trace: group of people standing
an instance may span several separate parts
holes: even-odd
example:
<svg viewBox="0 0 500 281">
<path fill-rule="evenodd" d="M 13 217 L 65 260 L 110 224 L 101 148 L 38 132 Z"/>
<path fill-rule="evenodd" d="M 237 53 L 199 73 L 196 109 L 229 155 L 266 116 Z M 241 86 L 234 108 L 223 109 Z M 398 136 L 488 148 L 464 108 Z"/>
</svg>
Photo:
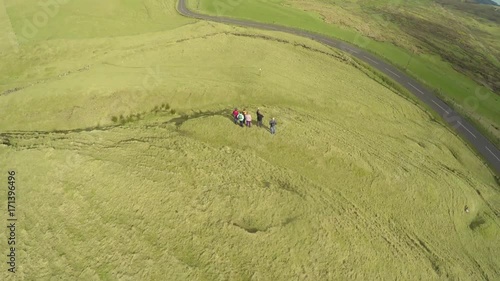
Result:
<svg viewBox="0 0 500 281">
<path fill-rule="evenodd" d="M 236 107 L 232 113 L 234 119 L 234 123 L 239 124 L 242 128 L 245 124 L 248 128 L 252 126 L 252 117 L 250 113 L 244 109 L 243 111 L 239 111 Z M 262 127 L 262 123 L 264 116 L 260 111 L 259 107 L 256 112 L 257 120 L 257 125 L 258 127 Z M 276 126 L 277 122 L 276 122 L 275 118 L 272 118 L 270 122 L 269 121 L 271 135 L 276 133 Z"/>
</svg>

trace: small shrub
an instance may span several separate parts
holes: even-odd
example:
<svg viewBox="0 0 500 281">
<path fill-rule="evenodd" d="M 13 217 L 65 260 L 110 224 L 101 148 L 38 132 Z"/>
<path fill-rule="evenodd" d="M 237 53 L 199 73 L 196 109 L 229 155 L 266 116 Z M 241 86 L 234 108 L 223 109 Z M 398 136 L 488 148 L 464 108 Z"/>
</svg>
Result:
<svg viewBox="0 0 500 281">
<path fill-rule="evenodd" d="M 116 123 L 118 120 L 119 119 L 115 116 L 114 115 L 111 119 L 113 123 L 114 121 Z"/>
<path fill-rule="evenodd" d="M 170 105 L 168 104 L 169 103 L 165 104 L 165 109 L 168 110 L 170 109 Z"/>
<path fill-rule="evenodd" d="M 171 114 L 175 114 L 176 112 L 176 110 L 175 109 L 171 109 L 170 112 Z"/>
<path fill-rule="evenodd" d="M 122 115 L 120 115 L 119 119 L 122 120 L 124 120 L 124 116 Z"/>
</svg>

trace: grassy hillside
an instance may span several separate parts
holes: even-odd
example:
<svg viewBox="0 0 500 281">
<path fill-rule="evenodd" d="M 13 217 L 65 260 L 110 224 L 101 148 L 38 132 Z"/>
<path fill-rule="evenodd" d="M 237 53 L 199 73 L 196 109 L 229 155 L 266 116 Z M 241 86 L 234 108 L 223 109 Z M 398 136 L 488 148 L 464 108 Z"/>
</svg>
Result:
<svg viewBox="0 0 500 281">
<path fill-rule="evenodd" d="M 157 32 L 130 30 L 121 36 L 105 37 L 102 30 L 81 29 L 87 38 L 60 37 L 47 40 L 42 37 L 20 44 L 18 52 L 0 53 L 2 90 L 15 89 L 0 97 L 0 171 L 17 170 L 18 264 L 17 280 L 165 280 L 236 280 L 442 279 L 489 280 L 499 279 L 500 223 L 500 183 L 458 137 L 411 101 L 368 77 L 363 69 L 343 55 L 312 41 L 277 33 L 256 31 L 205 22 L 182 22 Z M 235 105 L 253 111 L 259 106 L 268 120 L 274 116 L 278 121 L 277 135 L 271 136 L 266 129 L 237 127 L 228 116 Z M 0 280 L 12 279 L 3 262 Z M 64 34 L 58 24 L 44 34 Z M 0 231 L 0 240 L 7 241 L 6 230 Z M 6 200 L 0 200 L 0 209 L 6 210 Z M 68 10 L 60 18 L 71 17 L 73 12 Z M 166 7 L 173 14 L 173 2 Z M 115 10 L 127 9 L 121 3 Z M 151 21 L 143 17 L 145 27 Z M 466 204 L 471 212 L 463 212 Z"/>
<path fill-rule="evenodd" d="M 385 0 L 369 1 L 303 0 L 283 0 L 269 1 L 251 0 L 231 1 L 209 0 L 188 0 L 191 8 L 202 12 L 274 23 L 315 31 L 353 43 L 385 58 L 393 64 L 405 70 L 435 90 L 444 99 L 455 108 L 466 115 L 487 132 L 495 143 L 500 145 L 500 89 L 498 84 L 500 69 L 499 54 L 500 38 L 500 24 L 472 13 L 477 5 L 468 3 L 452 6 L 439 4 L 429 0 L 415 1 L 389 1 Z M 494 6 L 487 6 L 491 11 L 495 15 L 500 12 L 494 10 Z"/>
<path fill-rule="evenodd" d="M 181 17 L 171 7 L 173 3 L 167 1 L 149 0 L 138 1 L 134 0 L 111 0 L 103 2 L 98 0 L 70 1 L 3 0 L 19 41 L 26 42 L 37 40 L 62 38 L 67 39 L 101 37 L 110 36 L 112 37 L 158 31 L 173 28 L 192 21 Z M 43 3 L 52 3 L 49 6 Z"/>
</svg>

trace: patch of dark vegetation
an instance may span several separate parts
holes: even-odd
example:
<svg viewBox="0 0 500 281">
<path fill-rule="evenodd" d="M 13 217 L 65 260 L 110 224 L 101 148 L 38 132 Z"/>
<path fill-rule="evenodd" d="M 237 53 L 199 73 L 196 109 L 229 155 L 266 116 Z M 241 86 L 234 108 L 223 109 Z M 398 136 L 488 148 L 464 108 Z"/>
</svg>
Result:
<svg viewBox="0 0 500 281">
<path fill-rule="evenodd" d="M 498 186 L 496 186 L 499 191 L 500 189 L 500 177 L 496 175 L 493 176 L 495 181 L 497 185 Z"/>
<path fill-rule="evenodd" d="M 470 43 L 465 35 L 461 34 L 460 30 L 452 27 L 453 25 L 445 25 L 427 20 L 411 14 L 381 10 L 376 10 L 382 13 L 391 21 L 397 24 L 403 31 L 419 41 L 424 49 L 439 55 L 444 60 L 448 62 L 459 72 L 466 74 L 480 84 L 484 84 L 491 88 L 493 92 L 500 93 L 500 72 L 498 67 L 483 53 Z M 490 11 L 495 14 L 496 22 L 500 24 L 500 12 Z M 452 0 L 437 0 L 441 3 L 460 3 L 460 2 Z M 474 8 L 482 5 L 472 5 L 466 3 L 466 5 Z"/>
<path fill-rule="evenodd" d="M 204 118 L 216 116 L 222 116 L 226 117 L 230 120 L 233 121 L 232 117 L 230 116 L 231 112 L 228 110 L 221 110 L 217 111 L 199 111 L 190 115 L 186 114 L 181 115 L 180 117 L 174 118 L 164 123 L 165 124 L 174 123 L 178 129 L 180 127 L 184 124 L 183 123 L 189 120 L 200 118 Z"/>
<path fill-rule="evenodd" d="M 99 131 L 106 131 L 118 127 L 115 125 L 111 126 L 103 126 L 98 127 L 96 126 L 92 127 L 64 130 L 40 131 L 13 131 L 2 133 L 0 133 L 0 137 L 15 138 L 27 139 L 34 138 L 40 138 L 41 136 L 55 134 L 60 134 L 64 135 L 74 133 L 86 132 Z"/>
<path fill-rule="evenodd" d="M 490 0 L 467 0 L 463 1 L 455 0 L 434 0 L 438 3 L 443 6 L 451 8 L 467 13 L 498 23 L 500 23 L 499 11 L 496 3 Z M 490 4 L 490 6 L 481 5 L 475 2 L 486 2 L 480 4 Z"/>
<path fill-rule="evenodd" d="M 456 174 L 462 176 L 464 176 L 455 169 L 443 164 L 442 167 L 446 170 L 454 174 Z"/>
<path fill-rule="evenodd" d="M 284 220 L 281 224 L 282 228 L 283 227 L 297 220 L 299 220 L 297 219 L 301 216 L 292 216 L 294 217 L 289 217 Z"/>
<path fill-rule="evenodd" d="M 179 43 L 191 40 L 203 38 L 203 39 L 207 39 L 208 37 L 212 37 L 220 34 L 224 34 L 227 32 L 215 32 L 213 33 L 212 33 L 201 36 L 192 37 L 180 39 L 176 40 L 175 43 Z"/>
<path fill-rule="evenodd" d="M 300 216 L 298 215 L 296 216 L 288 217 L 284 219 L 281 223 L 274 225 L 270 225 L 263 227 L 259 227 L 255 226 L 251 223 L 243 221 L 243 223 L 238 223 L 232 222 L 232 225 L 242 229 L 249 233 L 254 234 L 260 232 L 266 232 L 270 229 L 274 227 L 283 227 L 297 220 Z"/>
<path fill-rule="evenodd" d="M 141 112 L 143 113 L 133 113 L 129 115 L 125 116 L 123 114 L 118 117 L 116 116 L 112 116 L 110 120 L 114 123 L 119 123 L 123 125 L 124 124 L 136 121 L 141 120 L 146 116 L 145 112 Z M 175 109 L 171 108 L 169 103 L 163 103 L 160 105 L 158 105 L 153 108 L 150 112 L 156 114 L 164 112 L 165 113 L 175 114 L 176 113 Z"/>
<path fill-rule="evenodd" d="M 438 123 L 439 124 L 440 123 L 436 118 L 432 117 L 430 117 L 430 121 L 433 123 Z"/>
<path fill-rule="evenodd" d="M 75 72 L 82 72 L 90 69 L 90 65 L 87 65 L 83 67 L 79 69 L 78 69 L 75 71 L 67 71 L 58 75 L 58 78 L 60 78 L 71 74 Z"/>
<path fill-rule="evenodd" d="M 0 96 L 8 95 L 9 94 L 23 89 L 26 87 L 18 87 L 10 89 L 9 89 L 3 92 Z"/>
<path fill-rule="evenodd" d="M 8 146 L 12 146 L 12 143 L 11 143 L 9 138 L 5 136 L 2 136 L 1 139 L 1 143 L 4 145 Z"/>
<path fill-rule="evenodd" d="M 432 269 L 433 269 L 440 277 L 442 273 L 439 265 L 437 256 L 433 253 L 423 241 L 417 238 L 417 240 L 421 248 L 425 250 L 426 254 L 427 257 L 431 264 Z"/>
<path fill-rule="evenodd" d="M 292 186 L 292 185 L 289 181 L 283 180 L 277 180 L 278 186 L 281 189 L 285 190 L 294 194 L 302 198 L 304 197 L 302 194 L 297 191 L 296 187 Z"/>
<path fill-rule="evenodd" d="M 462 163 L 460 159 L 456 153 L 456 152 L 451 149 L 449 149 L 449 150 L 452 155 L 458 162 Z"/>
<path fill-rule="evenodd" d="M 439 275 L 441 275 L 441 271 L 439 265 L 434 261 L 430 259 L 431 265 L 434 271 Z"/>
<path fill-rule="evenodd" d="M 268 228 L 260 229 L 256 227 L 254 227 L 244 226 L 233 222 L 232 225 L 242 229 L 249 233 L 254 234 L 258 232 L 264 232 L 268 230 Z"/>
<path fill-rule="evenodd" d="M 172 111 L 175 112 L 174 108 L 173 110 L 168 103 L 164 103 L 158 106 L 156 106 L 150 111 L 156 114 L 160 112 L 168 112 L 172 113 Z"/>
<path fill-rule="evenodd" d="M 282 39 L 264 35 L 249 34 L 241 33 L 232 33 L 228 32 L 227 34 L 244 37 L 256 38 L 277 42 L 282 43 L 291 44 L 297 47 L 301 47 L 310 51 L 316 52 L 344 61 L 348 61 L 348 58 L 343 56 L 331 53 L 314 48 L 301 43 L 293 43 L 289 41 Z M 308 37 L 310 36 L 305 36 Z"/>
<path fill-rule="evenodd" d="M 133 138 L 128 138 L 130 139 L 121 140 L 118 142 L 117 143 L 117 144 L 128 143 L 132 143 L 136 142 L 147 143 L 147 141 L 141 139 Z"/>
<path fill-rule="evenodd" d="M 469 227 L 471 230 L 475 230 L 480 227 L 487 222 L 485 220 L 482 216 L 478 215 L 470 222 Z"/>
</svg>

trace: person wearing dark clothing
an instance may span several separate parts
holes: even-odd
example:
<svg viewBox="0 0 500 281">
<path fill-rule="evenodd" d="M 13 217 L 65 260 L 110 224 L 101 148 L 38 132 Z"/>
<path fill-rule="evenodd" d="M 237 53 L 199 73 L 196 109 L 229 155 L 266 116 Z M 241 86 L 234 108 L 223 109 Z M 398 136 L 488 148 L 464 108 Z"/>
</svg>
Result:
<svg viewBox="0 0 500 281">
<path fill-rule="evenodd" d="M 270 122 L 269 121 L 270 129 L 271 134 L 275 134 L 276 132 L 276 126 L 277 122 L 276 122 L 275 118 L 272 118 Z"/>
<path fill-rule="evenodd" d="M 261 114 L 260 109 L 257 109 L 256 116 L 257 114 L 257 125 L 258 127 L 262 127 L 262 123 L 264 115 L 262 115 L 262 112 Z"/>
</svg>

